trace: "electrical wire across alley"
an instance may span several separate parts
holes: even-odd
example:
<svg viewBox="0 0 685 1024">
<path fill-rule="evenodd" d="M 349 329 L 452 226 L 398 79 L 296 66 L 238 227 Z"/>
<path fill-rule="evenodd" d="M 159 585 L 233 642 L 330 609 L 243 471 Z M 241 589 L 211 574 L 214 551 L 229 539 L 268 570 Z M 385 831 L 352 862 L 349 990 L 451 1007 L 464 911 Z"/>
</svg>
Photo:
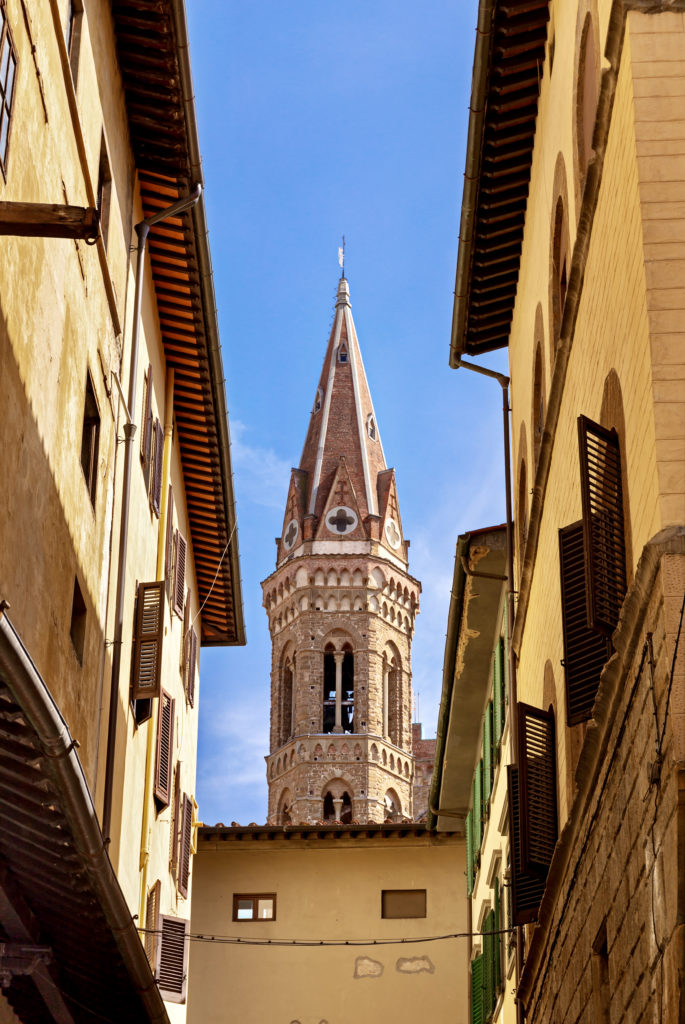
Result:
<svg viewBox="0 0 685 1024">
<path fill-rule="evenodd" d="M 391 945 L 406 945 L 442 941 L 452 939 L 474 938 L 478 939 L 486 936 L 511 934 L 515 929 L 510 928 L 490 931 L 485 933 L 477 932 L 464 932 L 422 937 L 387 939 L 352 940 L 342 939 L 321 940 L 307 939 L 274 939 L 244 938 L 235 936 L 207 935 L 200 933 L 190 934 L 186 937 L 192 942 L 204 942 L 220 944 L 268 946 L 281 947 L 369 947 Z M 161 936 L 162 930 L 139 928 L 141 934 Z"/>
</svg>

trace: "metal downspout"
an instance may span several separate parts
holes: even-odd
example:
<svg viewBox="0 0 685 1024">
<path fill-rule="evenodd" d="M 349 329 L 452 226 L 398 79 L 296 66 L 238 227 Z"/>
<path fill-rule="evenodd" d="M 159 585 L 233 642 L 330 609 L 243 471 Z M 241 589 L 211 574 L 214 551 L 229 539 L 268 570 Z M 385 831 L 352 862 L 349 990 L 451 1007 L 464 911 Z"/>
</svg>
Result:
<svg viewBox="0 0 685 1024">
<path fill-rule="evenodd" d="M 509 424 L 509 390 L 510 378 L 505 375 L 457 357 L 456 368 L 462 367 L 498 381 L 502 389 L 503 407 L 503 429 L 507 554 L 508 593 L 507 640 L 509 675 L 509 704 L 512 765 L 517 766 L 519 758 L 518 737 L 518 711 L 516 661 L 514 650 L 511 641 L 515 613 L 514 560 L 514 548 L 511 479 L 510 431 Z M 516 926 L 516 987 L 517 991 L 523 965 L 523 926 Z M 524 1006 L 517 997 L 516 1002 L 517 1024 L 524 1024 Z"/>
<path fill-rule="evenodd" d="M 124 440 L 125 448 L 119 547 L 112 664 L 102 822 L 102 830 L 106 841 L 110 841 L 118 704 L 119 698 L 125 591 L 125 573 L 127 548 L 133 442 L 137 427 L 134 422 L 127 422 L 124 427 Z M 182 212 L 197 203 L 202 193 L 201 185 L 197 184 L 189 195 L 135 225 L 138 243 L 135 292 L 134 299 L 128 398 L 128 408 L 131 412 L 135 409 L 137 371 L 145 252 L 150 229 L 157 224 Z"/>
</svg>

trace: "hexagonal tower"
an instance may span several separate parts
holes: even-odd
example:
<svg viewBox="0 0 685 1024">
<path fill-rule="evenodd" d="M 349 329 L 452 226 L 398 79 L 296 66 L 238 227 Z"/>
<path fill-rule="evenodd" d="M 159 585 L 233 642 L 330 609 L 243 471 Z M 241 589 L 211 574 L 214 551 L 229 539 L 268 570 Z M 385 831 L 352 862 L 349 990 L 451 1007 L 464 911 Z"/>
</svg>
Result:
<svg viewBox="0 0 685 1024">
<path fill-rule="evenodd" d="M 276 570 L 262 584 L 272 643 L 270 754 L 266 757 L 269 789 L 269 822 L 313 823 L 320 820 L 374 822 L 413 816 L 411 643 L 421 586 L 408 572 L 408 541 L 403 538 L 394 473 L 386 464 L 350 307 L 348 282 L 343 275 L 339 282 L 334 320 L 299 467 L 292 472 L 281 537 L 277 539 Z"/>
</svg>

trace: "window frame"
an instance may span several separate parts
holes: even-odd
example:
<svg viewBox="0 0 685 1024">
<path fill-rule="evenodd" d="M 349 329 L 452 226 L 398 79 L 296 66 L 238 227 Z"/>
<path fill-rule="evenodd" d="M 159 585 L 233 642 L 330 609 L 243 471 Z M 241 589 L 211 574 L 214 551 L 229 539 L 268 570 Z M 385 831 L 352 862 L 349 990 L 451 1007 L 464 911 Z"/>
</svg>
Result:
<svg viewBox="0 0 685 1024">
<path fill-rule="evenodd" d="M 263 892 L 261 893 L 234 893 L 232 905 L 232 921 L 238 923 L 271 922 L 277 920 L 277 894 L 274 892 Z M 270 899 L 272 903 L 273 915 L 268 918 L 262 918 L 255 916 L 258 908 L 258 900 Z M 238 902 L 251 900 L 253 905 L 253 916 L 249 918 L 242 917 L 238 917 Z"/>
<path fill-rule="evenodd" d="M 95 509 L 97 492 L 97 469 L 99 453 L 99 442 L 101 419 L 98 401 L 90 370 L 87 370 L 85 387 L 80 460 L 81 467 L 93 509 Z M 87 466 L 85 464 L 84 453 L 88 439 L 88 451 Z M 89 399 L 91 400 L 94 410 L 88 411 Z"/>
<path fill-rule="evenodd" d="M 0 87 L 0 127 L 3 120 L 3 113 L 6 113 L 8 124 L 4 157 L 0 151 L 0 171 L 5 182 L 7 181 L 8 156 L 10 143 L 16 92 L 17 72 L 19 65 L 18 55 L 7 13 L 6 3 L 1 0 L 0 5 L 0 61 L 6 39 L 9 43 L 9 50 L 8 71 L 9 69 L 9 61 L 14 60 L 14 69 L 10 95 L 8 103 L 5 91 L 5 82 Z"/>
<path fill-rule="evenodd" d="M 392 920 L 410 920 L 427 919 L 428 913 L 427 888 L 413 888 L 409 889 L 381 889 L 381 919 Z M 409 894 L 423 896 L 423 913 L 389 913 L 386 901 L 388 897 L 401 895 L 405 895 Z"/>
</svg>

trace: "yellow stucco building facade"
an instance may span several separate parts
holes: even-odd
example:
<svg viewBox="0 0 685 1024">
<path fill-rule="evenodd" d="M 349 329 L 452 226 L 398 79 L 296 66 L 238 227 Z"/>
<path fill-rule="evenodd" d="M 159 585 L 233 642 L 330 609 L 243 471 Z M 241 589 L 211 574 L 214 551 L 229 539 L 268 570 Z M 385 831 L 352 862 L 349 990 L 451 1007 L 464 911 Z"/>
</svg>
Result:
<svg viewBox="0 0 685 1024">
<path fill-rule="evenodd" d="M 103 2 L 3 0 L 0 10 L 0 403 L 3 414 L 0 502 L 0 942 L 3 946 L 0 1021 L 103 1019 L 184 1020 L 193 853 L 197 817 L 194 797 L 201 646 L 245 643 L 226 404 L 211 274 L 183 3 L 112 5 Z"/>
<path fill-rule="evenodd" d="M 498 2 L 479 4 L 481 37 L 476 50 L 450 364 L 506 346 L 509 352 L 515 555 L 512 708 L 515 719 L 507 828 L 511 844 L 514 917 L 518 929 L 517 1014 L 528 1021 L 681 1020 L 683 1015 L 682 786 L 685 740 L 682 613 L 685 590 L 685 119 L 685 15 L 682 5 L 553 0 L 513 12 Z"/>
</svg>

